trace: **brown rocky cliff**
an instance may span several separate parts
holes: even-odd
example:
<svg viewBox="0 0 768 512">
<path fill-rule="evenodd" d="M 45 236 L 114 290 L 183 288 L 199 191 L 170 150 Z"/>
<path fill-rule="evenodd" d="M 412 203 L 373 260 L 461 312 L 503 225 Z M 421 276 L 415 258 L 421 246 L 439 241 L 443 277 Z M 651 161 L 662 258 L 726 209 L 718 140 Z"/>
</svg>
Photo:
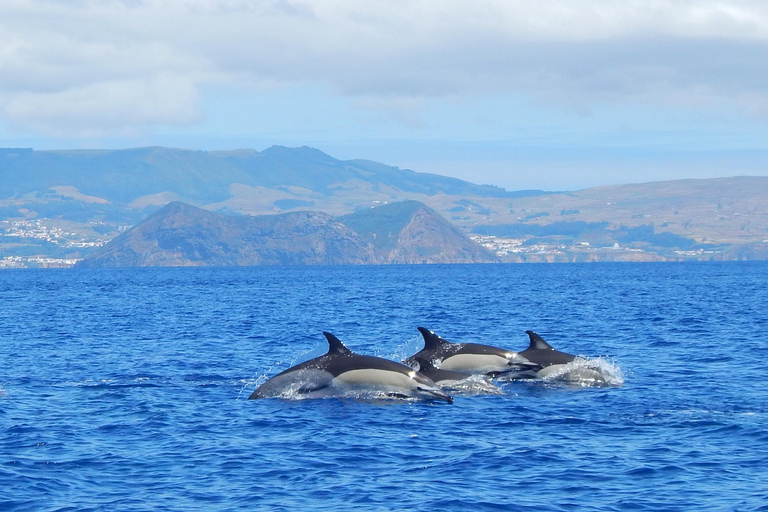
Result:
<svg viewBox="0 0 768 512">
<path fill-rule="evenodd" d="M 200 266 L 317 265 L 398 264 L 417 263 L 465 263 L 498 262 L 497 258 L 471 240 L 433 210 L 419 202 L 407 201 L 364 211 L 337 219 L 321 212 L 297 212 L 275 215 L 253 216 L 223 216 L 179 202 L 170 203 L 135 227 L 119 236 L 78 264 L 83 267 Z"/>
<path fill-rule="evenodd" d="M 350 229 L 326 214 L 318 212 L 299 212 L 270 216 L 248 217 L 231 217 L 219 215 L 182 203 L 171 203 L 129 231 L 121 235 L 79 264 L 83 267 L 190 266 L 320 265 L 325 264 L 368 264 L 380 262 L 372 248 Z"/>
<path fill-rule="evenodd" d="M 395 247 L 388 254 L 386 259 L 390 263 L 400 264 L 423 263 L 482 263 L 493 262 L 497 259 L 485 249 L 471 240 L 431 209 L 422 205 L 413 214 L 410 220 L 400 233 Z"/>
</svg>

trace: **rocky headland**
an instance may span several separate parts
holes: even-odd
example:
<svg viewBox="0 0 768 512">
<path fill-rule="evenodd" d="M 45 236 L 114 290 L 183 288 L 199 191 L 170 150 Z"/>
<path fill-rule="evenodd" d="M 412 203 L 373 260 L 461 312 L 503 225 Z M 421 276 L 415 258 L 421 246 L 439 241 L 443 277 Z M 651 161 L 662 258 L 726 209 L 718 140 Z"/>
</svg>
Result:
<svg viewBox="0 0 768 512">
<path fill-rule="evenodd" d="M 214 213 L 180 202 L 172 202 L 79 262 L 77 266 L 89 268 L 114 267 L 332 265 L 440 263 L 479 263 L 496 262 L 500 260 L 461 232 L 429 207 L 414 200 L 364 210 L 338 219 L 321 212 L 303 211 L 272 215 L 248 216 L 230 216 Z"/>
</svg>

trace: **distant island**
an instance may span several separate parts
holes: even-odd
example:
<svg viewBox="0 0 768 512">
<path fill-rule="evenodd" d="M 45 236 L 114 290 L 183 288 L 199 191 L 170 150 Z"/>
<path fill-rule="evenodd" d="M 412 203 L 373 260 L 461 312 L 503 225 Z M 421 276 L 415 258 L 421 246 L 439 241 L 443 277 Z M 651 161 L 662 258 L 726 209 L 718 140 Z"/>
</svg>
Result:
<svg viewBox="0 0 768 512">
<path fill-rule="evenodd" d="M 26 148 L 0 148 L 0 267 L 58 267 L 106 265 L 111 251 L 113 262 L 128 263 L 129 245 L 138 254 L 152 243 L 152 222 L 158 224 L 174 208 L 185 211 L 186 232 L 178 231 L 178 265 L 205 264 L 205 254 L 222 264 L 435 263 L 492 261 L 519 262 L 731 260 L 768 260 L 768 177 L 737 177 L 621 185 L 573 191 L 507 190 L 365 160 L 338 160 L 316 149 L 274 146 L 265 150 L 201 151 L 156 147 L 115 150 L 39 151 Z M 315 252 L 298 256 L 292 243 L 282 246 L 262 235 L 251 236 L 251 230 L 269 230 L 304 239 Z M 157 246 L 167 252 L 150 256 L 158 264 L 171 264 L 169 232 L 158 233 Z M 197 254 L 193 249 L 196 228 L 200 237 L 221 236 L 230 252 L 201 239 Z M 427 227 L 439 222 L 445 234 L 450 226 L 453 235 L 444 239 Z M 250 237 L 249 241 L 234 242 L 237 237 Z M 118 258 L 118 244 L 126 249 Z"/>
<path fill-rule="evenodd" d="M 171 203 L 79 262 L 76 266 L 89 268 L 167 266 L 247 266 L 459 263 L 480 263 L 499 262 L 498 258 L 457 229 L 426 205 L 415 201 L 404 201 L 337 218 L 318 212 L 298 212 L 275 215 L 233 217 L 217 214 L 180 202 Z"/>
</svg>

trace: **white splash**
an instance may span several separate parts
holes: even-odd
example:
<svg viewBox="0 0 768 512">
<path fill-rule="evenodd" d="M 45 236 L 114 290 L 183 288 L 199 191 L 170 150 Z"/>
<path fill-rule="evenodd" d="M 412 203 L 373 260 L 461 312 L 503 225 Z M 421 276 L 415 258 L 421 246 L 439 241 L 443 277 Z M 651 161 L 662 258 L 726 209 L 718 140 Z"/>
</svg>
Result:
<svg viewBox="0 0 768 512">
<path fill-rule="evenodd" d="M 487 395 L 501 395 L 505 392 L 486 377 L 482 375 L 472 375 L 467 378 L 460 381 L 457 381 L 449 386 L 443 387 L 443 390 L 452 395 L 460 394 L 464 396 Z"/>
<path fill-rule="evenodd" d="M 621 387 L 624 382 L 624 378 L 622 370 L 616 363 L 600 357 L 596 358 L 586 358 L 578 357 L 573 361 L 561 366 L 544 376 L 543 380 L 549 382 L 558 381 L 584 387 Z"/>
</svg>

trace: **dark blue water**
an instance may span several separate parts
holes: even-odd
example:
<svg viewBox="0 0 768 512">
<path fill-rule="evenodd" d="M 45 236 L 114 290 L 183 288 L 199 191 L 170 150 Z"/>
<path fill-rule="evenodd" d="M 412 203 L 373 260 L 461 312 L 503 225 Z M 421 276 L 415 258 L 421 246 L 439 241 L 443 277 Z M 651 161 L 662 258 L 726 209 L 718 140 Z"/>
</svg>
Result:
<svg viewBox="0 0 768 512">
<path fill-rule="evenodd" d="M 0 271 L 0 509 L 21 511 L 226 510 L 527 510 L 768 510 L 768 263 L 684 264 L 597 264 L 198 269 Z M 457 396 L 453 404 L 395 401 L 246 399 L 257 383 L 298 361 L 326 352 L 322 330 L 331 331 L 357 352 L 399 359 L 421 348 L 420 324 L 453 341 L 476 341 L 522 351 L 527 345 L 526 329 L 536 330 L 558 349 L 609 361 L 623 372 L 623 386 L 599 388 L 525 382 L 500 383 L 503 394 Z"/>
</svg>

